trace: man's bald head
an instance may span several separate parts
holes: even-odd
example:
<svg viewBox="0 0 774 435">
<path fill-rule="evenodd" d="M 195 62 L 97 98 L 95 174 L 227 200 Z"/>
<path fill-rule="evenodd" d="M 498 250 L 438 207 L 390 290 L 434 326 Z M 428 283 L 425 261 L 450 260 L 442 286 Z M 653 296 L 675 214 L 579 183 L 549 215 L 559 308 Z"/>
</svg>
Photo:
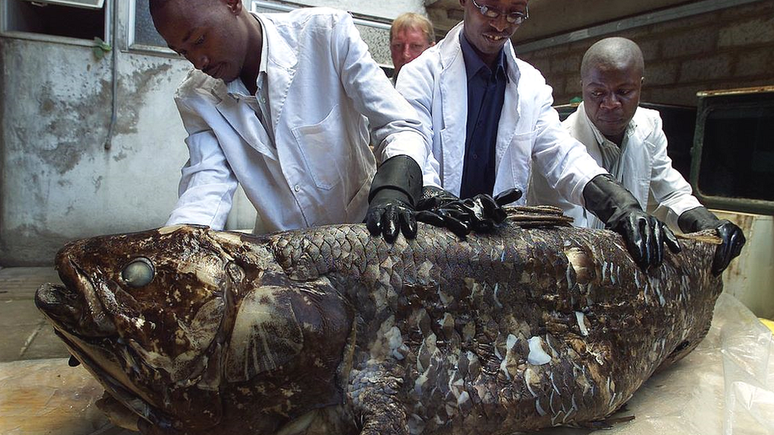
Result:
<svg viewBox="0 0 774 435">
<path fill-rule="evenodd" d="M 642 53 L 638 45 L 632 41 L 628 39 L 620 37 L 609 37 L 601 40 L 592 45 L 585 53 L 581 65 L 581 79 L 583 80 L 593 68 L 610 69 L 610 68 L 621 69 L 631 69 L 642 78 L 644 72 L 644 61 Z"/>
</svg>

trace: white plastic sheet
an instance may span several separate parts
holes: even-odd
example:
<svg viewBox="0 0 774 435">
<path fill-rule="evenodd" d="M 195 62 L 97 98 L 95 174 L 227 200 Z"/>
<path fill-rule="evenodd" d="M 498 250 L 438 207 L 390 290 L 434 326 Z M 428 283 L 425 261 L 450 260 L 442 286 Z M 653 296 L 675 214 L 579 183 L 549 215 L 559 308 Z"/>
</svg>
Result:
<svg viewBox="0 0 774 435">
<path fill-rule="evenodd" d="M 747 308 L 731 296 L 723 293 L 716 304 L 712 327 L 704 341 L 689 355 L 663 372 L 655 375 L 641 387 L 627 405 L 627 409 L 613 417 L 635 415 L 634 421 L 616 424 L 609 430 L 592 431 L 585 429 L 559 428 L 541 431 L 540 435 L 606 435 L 699 434 L 703 435 L 774 434 L 774 337 Z M 102 387 L 81 367 L 69 368 L 66 359 L 53 359 L 0 363 L 0 435 L 128 435 L 134 433 L 113 426 L 94 404 L 102 395 Z"/>
</svg>

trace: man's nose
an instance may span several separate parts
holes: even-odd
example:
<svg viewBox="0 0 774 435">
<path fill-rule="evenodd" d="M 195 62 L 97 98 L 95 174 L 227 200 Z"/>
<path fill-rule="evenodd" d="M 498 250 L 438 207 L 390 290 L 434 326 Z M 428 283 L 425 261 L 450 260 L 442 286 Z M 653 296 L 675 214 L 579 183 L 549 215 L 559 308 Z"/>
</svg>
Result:
<svg viewBox="0 0 774 435">
<path fill-rule="evenodd" d="M 504 32 L 510 25 L 506 19 L 506 15 L 501 13 L 497 18 L 490 18 L 490 25 L 494 28 L 499 32 Z"/>
<path fill-rule="evenodd" d="M 206 69 L 209 65 L 209 58 L 205 54 L 199 53 L 192 53 L 189 58 L 189 61 L 193 64 L 196 69 L 202 70 Z"/>
<path fill-rule="evenodd" d="M 612 109 L 619 107 L 621 104 L 620 100 L 617 97 L 614 93 L 612 93 L 607 96 L 603 98 L 602 103 L 603 107 L 607 108 Z"/>
<path fill-rule="evenodd" d="M 402 52 L 403 57 L 407 59 L 411 58 L 412 55 L 410 47 L 408 45 L 403 48 L 403 54 Z"/>
</svg>

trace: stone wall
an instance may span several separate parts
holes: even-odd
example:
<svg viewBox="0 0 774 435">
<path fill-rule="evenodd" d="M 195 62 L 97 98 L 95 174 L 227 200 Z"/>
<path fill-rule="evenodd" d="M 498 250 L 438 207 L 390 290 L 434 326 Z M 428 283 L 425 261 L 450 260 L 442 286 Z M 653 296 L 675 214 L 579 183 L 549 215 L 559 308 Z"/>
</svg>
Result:
<svg viewBox="0 0 774 435">
<path fill-rule="evenodd" d="M 619 36 L 631 39 L 639 44 L 645 57 L 645 82 L 643 89 L 642 102 L 696 106 L 697 91 L 768 85 L 774 85 L 774 2 L 763 1 L 721 10 L 690 17 L 636 28 L 596 38 L 591 38 L 521 54 L 516 43 L 518 56 L 538 68 L 553 88 L 555 104 L 568 103 L 574 97 L 580 97 L 579 70 L 582 57 L 587 48 L 598 40 L 608 36 Z"/>
</svg>

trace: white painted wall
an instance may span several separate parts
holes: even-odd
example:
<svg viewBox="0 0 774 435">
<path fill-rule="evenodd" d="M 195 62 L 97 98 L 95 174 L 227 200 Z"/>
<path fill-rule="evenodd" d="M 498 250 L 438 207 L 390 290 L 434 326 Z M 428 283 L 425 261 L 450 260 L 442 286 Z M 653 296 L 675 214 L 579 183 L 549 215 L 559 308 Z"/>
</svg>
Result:
<svg viewBox="0 0 774 435">
<path fill-rule="evenodd" d="M 172 98 L 176 88 L 190 67 L 186 61 L 170 55 L 151 54 L 127 49 L 132 2 L 121 0 L 119 13 L 117 65 L 118 81 L 117 95 L 118 115 L 110 150 L 104 147 L 111 116 L 111 57 L 95 58 L 89 41 L 5 33 L 0 36 L 0 89 L 2 93 L 0 149 L 0 266 L 52 264 L 54 253 L 68 240 L 101 234 L 138 231 L 163 225 L 176 200 L 180 169 L 189 156 L 184 141 L 186 135 Z M 337 1 L 305 1 L 309 6 L 330 6 L 390 19 L 405 11 L 423 11 L 422 0 L 402 0 L 391 2 Z M 252 228 L 255 211 L 243 196 L 237 196 L 228 228 Z"/>
<path fill-rule="evenodd" d="M 724 291 L 734 296 L 759 317 L 770 319 L 774 319 L 774 216 L 712 210 L 720 219 L 727 219 L 738 225 L 744 232 L 747 241 L 739 257 L 733 260 L 723 274 Z"/>
</svg>

